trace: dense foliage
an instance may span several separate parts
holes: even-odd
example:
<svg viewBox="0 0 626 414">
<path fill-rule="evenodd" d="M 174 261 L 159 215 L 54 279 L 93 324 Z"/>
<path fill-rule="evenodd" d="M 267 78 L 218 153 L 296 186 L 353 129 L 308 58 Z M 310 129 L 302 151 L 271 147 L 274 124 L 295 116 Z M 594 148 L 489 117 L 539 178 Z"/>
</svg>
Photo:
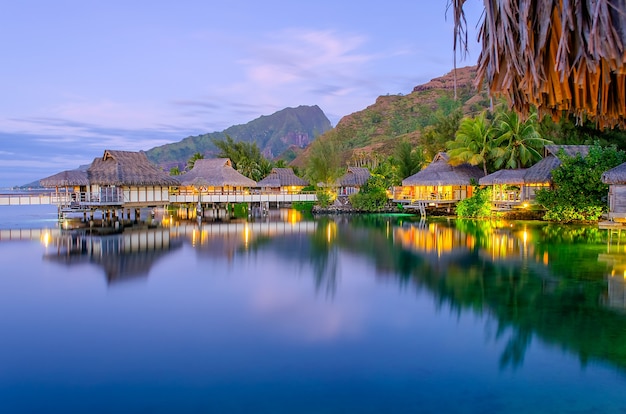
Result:
<svg viewBox="0 0 626 414">
<path fill-rule="evenodd" d="M 456 208 L 457 216 L 461 218 L 485 218 L 490 217 L 491 211 L 491 187 L 487 187 L 482 189 L 475 187 L 474 194 L 472 197 L 459 201 Z"/>
<path fill-rule="evenodd" d="M 375 212 L 383 210 L 386 207 L 388 199 L 387 193 L 388 181 L 384 176 L 373 174 L 368 180 L 360 189 L 359 192 L 350 196 L 350 201 L 353 207 L 358 210 L 368 212 Z"/>
<path fill-rule="evenodd" d="M 469 117 L 462 119 L 453 140 L 448 141 L 446 145 L 453 164 L 465 162 L 482 167 L 485 174 L 503 168 L 515 169 L 530 166 L 541 159 L 541 151 L 544 146 L 553 142 L 540 137 L 539 126 L 535 113 L 523 120 L 516 114 L 501 106 L 491 115 L 495 118 L 491 122 L 485 112 L 473 118 Z"/>
<path fill-rule="evenodd" d="M 214 145 L 220 150 L 218 157 L 230 159 L 235 169 L 245 176 L 255 181 L 259 181 L 268 175 L 273 167 L 272 163 L 263 156 L 260 150 L 255 142 L 236 141 L 231 137 L 227 135 L 225 140 L 213 140 Z"/>
<path fill-rule="evenodd" d="M 547 209 L 544 220 L 564 222 L 585 221 L 593 221 L 598 220 L 602 213 L 606 211 L 607 201 L 608 185 L 601 183 L 601 177 L 602 173 L 626 161 L 626 153 L 613 147 L 602 147 L 596 144 L 592 146 L 587 157 L 576 156 L 572 158 L 561 153 L 559 157 L 563 163 L 552 172 L 553 189 L 544 189 L 537 192 L 536 201 Z"/>
</svg>

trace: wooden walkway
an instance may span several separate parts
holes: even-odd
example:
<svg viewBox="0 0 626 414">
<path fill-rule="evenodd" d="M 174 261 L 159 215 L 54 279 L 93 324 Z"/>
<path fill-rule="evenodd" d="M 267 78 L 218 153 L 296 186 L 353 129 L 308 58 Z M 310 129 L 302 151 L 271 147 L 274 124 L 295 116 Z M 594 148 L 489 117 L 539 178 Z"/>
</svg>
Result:
<svg viewBox="0 0 626 414">
<path fill-rule="evenodd" d="M 318 199 L 315 193 L 306 193 L 294 194 L 270 192 L 248 193 L 234 193 L 185 194 L 181 193 L 171 194 L 169 197 L 169 204 L 175 205 L 179 204 L 202 203 L 258 203 L 267 202 L 274 203 L 278 202 L 282 203 L 308 201 L 314 202 Z M 25 205 L 46 205 L 69 206 L 68 196 L 64 193 L 49 193 L 29 194 L 0 194 L 0 206 Z M 91 202 L 85 207 L 99 207 L 96 203 Z M 102 202 L 101 205 L 108 205 L 111 203 Z M 120 205 L 125 204 L 121 201 Z"/>
</svg>

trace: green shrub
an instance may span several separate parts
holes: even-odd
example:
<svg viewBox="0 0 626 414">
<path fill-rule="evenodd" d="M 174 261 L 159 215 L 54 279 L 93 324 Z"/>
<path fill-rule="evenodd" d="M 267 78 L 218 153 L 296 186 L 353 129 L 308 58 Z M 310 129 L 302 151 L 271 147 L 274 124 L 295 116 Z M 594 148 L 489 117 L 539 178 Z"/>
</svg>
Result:
<svg viewBox="0 0 626 414">
<path fill-rule="evenodd" d="M 233 216 L 236 218 L 247 218 L 248 216 L 248 204 L 246 203 L 238 203 L 233 205 Z"/>
<path fill-rule="evenodd" d="M 292 203 L 292 208 L 298 211 L 305 212 L 310 212 L 315 204 L 315 202 L 307 201 L 297 201 Z"/>
<path fill-rule="evenodd" d="M 462 200 L 457 204 L 456 211 L 458 217 L 469 218 L 481 218 L 490 217 L 491 211 L 491 188 L 488 187 L 483 189 L 476 188 L 473 196 L 469 198 Z"/>
<path fill-rule="evenodd" d="M 333 200 L 333 196 L 331 193 L 324 189 L 318 189 L 316 193 L 317 199 L 317 204 L 322 207 L 324 208 L 330 206 Z"/>
</svg>

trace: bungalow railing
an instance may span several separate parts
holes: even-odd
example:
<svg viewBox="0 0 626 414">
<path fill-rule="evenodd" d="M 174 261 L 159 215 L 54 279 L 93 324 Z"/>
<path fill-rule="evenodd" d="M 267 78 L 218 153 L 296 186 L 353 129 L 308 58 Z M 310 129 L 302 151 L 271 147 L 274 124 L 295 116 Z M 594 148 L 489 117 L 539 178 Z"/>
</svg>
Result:
<svg viewBox="0 0 626 414">
<path fill-rule="evenodd" d="M 393 200 L 399 202 L 406 201 L 404 202 L 425 201 L 457 201 L 461 200 L 461 197 L 453 192 L 452 193 L 448 192 L 441 193 L 431 192 L 424 192 L 415 194 L 405 193 L 395 190 L 393 194 Z"/>
<path fill-rule="evenodd" d="M 103 188 L 99 191 L 93 192 L 74 192 L 64 193 L 62 192 L 54 193 L 53 203 L 63 207 L 75 208 L 78 209 L 84 206 L 107 205 L 120 205 L 124 203 L 124 196 L 122 188 Z"/>
</svg>

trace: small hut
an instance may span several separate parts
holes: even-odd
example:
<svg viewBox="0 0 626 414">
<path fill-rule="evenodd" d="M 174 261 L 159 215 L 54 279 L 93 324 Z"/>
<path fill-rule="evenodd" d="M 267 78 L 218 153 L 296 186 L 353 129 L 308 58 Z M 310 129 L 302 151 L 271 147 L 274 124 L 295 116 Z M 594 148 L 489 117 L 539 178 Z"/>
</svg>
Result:
<svg viewBox="0 0 626 414">
<path fill-rule="evenodd" d="M 367 182 L 371 175 L 369 169 L 362 167 L 348 167 L 347 172 L 342 176 L 336 180 L 335 185 L 337 188 L 337 196 L 349 196 L 359 192 L 360 188 Z"/>
<path fill-rule="evenodd" d="M 217 158 L 213 159 L 200 159 L 196 160 L 193 168 L 187 173 L 181 176 L 181 185 L 195 189 L 201 193 L 214 194 L 235 194 L 243 192 L 257 186 L 256 182 L 240 173 L 233 168 L 230 159 L 226 158 Z"/>
<path fill-rule="evenodd" d="M 478 182 L 480 186 L 493 186 L 492 197 L 492 203 L 498 207 L 507 207 L 524 202 L 525 189 L 525 183 L 524 179 L 527 169 L 502 169 L 480 178 Z"/>
<path fill-rule="evenodd" d="M 608 206 L 609 210 L 608 215 L 609 220 L 614 221 L 626 221 L 626 162 L 603 173 L 601 178 L 602 182 L 609 185 L 608 200 Z"/>
<path fill-rule="evenodd" d="M 73 170 L 66 170 L 40 180 L 40 185 L 47 188 L 55 188 L 55 195 L 60 204 L 60 207 L 78 207 L 81 201 L 84 202 L 89 182 L 86 169 L 77 169 Z"/>
<path fill-rule="evenodd" d="M 590 146 L 586 145 L 546 145 L 544 148 L 544 158 L 534 165 L 528 168 L 524 176 L 524 192 L 521 197 L 526 200 L 534 200 L 536 191 L 543 188 L 550 188 L 552 185 L 552 171 L 561 165 L 561 161 L 558 156 L 562 153 L 571 157 L 580 156 L 585 157 L 589 152 Z"/>
<path fill-rule="evenodd" d="M 122 205 L 130 207 L 147 207 L 160 206 L 169 204 L 169 187 L 179 186 L 179 181 L 163 172 L 150 162 L 144 152 L 138 152 L 106 150 L 101 158 L 96 158 L 87 170 L 90 192 L 85 203 L 100 205 Z"/>
<path fill-rule="evenodd" d="M 452 204 L 472 196 L 472 181 L 478 182 L 484 175 L 482 169 L 466 163 L 454 166 L 449 163 L 449 156 L 445 153 L 439 152 L 427 167 L 415 174 L 403 180 L 400 193 L 394 196 L 395 201 L 404 202 L 426 201 L 430 204 Z"/>
<path fill-rule="evenodd" d="M 296 176 L 292 168 L 273 168 L 269 175 L 258 182 L 257 185 L 265 192 L 293 194 L 299 193 L 301 190 L 309 184 L 306 180 Z"/>
</svg>

